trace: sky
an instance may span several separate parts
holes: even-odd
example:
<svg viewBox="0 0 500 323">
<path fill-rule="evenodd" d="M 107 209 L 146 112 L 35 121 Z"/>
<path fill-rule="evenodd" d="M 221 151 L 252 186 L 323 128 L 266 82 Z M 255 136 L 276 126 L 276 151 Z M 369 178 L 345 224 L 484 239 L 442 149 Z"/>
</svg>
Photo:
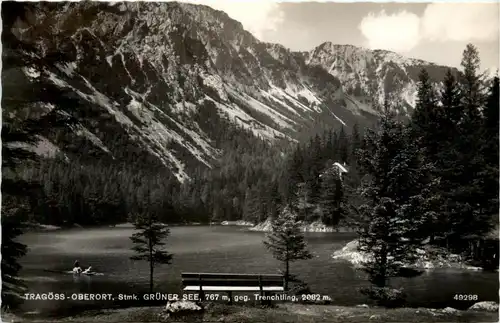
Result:
<svg viewBox="0 0 500 323">
<path fill-rule="evenodd" d="M 382 49 L 394 51 L 409 57 L 418 58 L 443 65 L 459 67 L 463 50 L 468 43 L 472 43 L 479 49 L 482 68 L 489 68 L 495 70 L 499 67 L 499 38 L 500 2 L 481 3 L 467 2 L 402 3 L 360 2 L 307 2 L 303 1 L 287 2 L 278 2 L 270 0 L 192 0 L 187 2 L 204 4 L 226 12 L 230 17 L 241 22 L 245 28 L 262 41 L 279 43 L 292 50 L 309 51 L 327 40 L 337 44 L 349 44 L 370 49 Z"/>
</svg>

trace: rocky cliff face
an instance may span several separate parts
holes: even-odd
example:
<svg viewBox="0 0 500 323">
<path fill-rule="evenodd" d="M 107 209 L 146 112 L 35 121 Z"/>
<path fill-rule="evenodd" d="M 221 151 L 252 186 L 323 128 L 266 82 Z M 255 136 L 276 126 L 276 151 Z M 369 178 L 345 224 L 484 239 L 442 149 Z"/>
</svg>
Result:
<svg viewBox="0 0 500 323">
<path fill-rule="evenodd" d="M 77 3 L 32 3 L 25 5 L 25 16 L 14 23 L 11 31 L 22 45 L 16 54 L 9 50 L 9 44 L 4 44 L 4 64 L 8 55 L 20 55 L 31 61 L 23 66 L 5 65 L 1 78 L 7 83 L 17 74 L 17 85 L 3 88 L 11 98 L 21 94 L 20 89 L 40 83 L 71 98 L 70 103 L 57 101 L 49 104 L 31 104 L 30 109 L 42 113 L 56 108 L 76 118 L 79 122 L 63 133 L 49 134 L 41 141 L 64 154 L 72 147 L 73 152 L 114 159 L 133 158 L 146 155 L 160 167 L 171 168 L 179 180 L 187 179 L 190 166 L 204 164 L 209 168 L 220 152 L 215 142 L 218 120 L 224 119 L 266 140 L 281 138 L 295 139 L 298 132 L 318 125 L 351 127 L 355 122 L 363 124 L 372 123 L 377 112 L 372 107 L 372 99 L 379 103 L 388 94 L 404 103 L 405 108 L 414 105 L 416 76 L 420 67 L 432 66 L 440 78 L 445 69 L 421 61 L 405 59 L 391 52 L 371 51 L 325 43 L 309 53 L 294 53 L 280 45 L 260 42 L 235 21 L 222 12 L 203 6 L 178 3 L 99 3 L 81 2 Z M 18 111 L 6 105 L 4 112 L 14 117 Z M 8 12 L 9 3 L 2 3 L 3 10 Z"/>
<path fill-rule="evenodd" d="M 448 67 L 438 65 L 421 60 L 404 57 L 396 53 L 382 50 L 369 50 L 349 45 L 338 45 L 327 42 L 308 52 L 302 53 L 308 65 L 321 67 L 340 80 L 345 93 L 348 107 L 355 111 L 366 111 L 374 114 L 377 106 L 383 105 L 385 98 L 395 104 L 401 114 L 408 115 L 415 105 L 417 91 L 418 75 L 424 67 L 435 82 L 436 88 L 439 88 Z"/>
</svg>

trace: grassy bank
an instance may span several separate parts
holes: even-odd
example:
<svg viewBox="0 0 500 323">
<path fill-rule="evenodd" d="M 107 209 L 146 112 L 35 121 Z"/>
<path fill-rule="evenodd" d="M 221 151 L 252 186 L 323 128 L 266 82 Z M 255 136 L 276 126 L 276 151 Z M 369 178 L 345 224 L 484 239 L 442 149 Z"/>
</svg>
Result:
<svg viewBox="0 0 500 323">
<path fill-rule="evenodd" d="M 447 312 L 439 309 L 409 308 L 392 309 L 378 308 L 348 307 L 325 305 L 309 305 L 288 303 L 272 308 L 266 308 L 219 304 L 207 304 L 205 312 L 201 317 L 167 318 L 162 315 L 164 307 L 138 307 L 122 309 L 91 311 L 85 312 L 79 315 L 52 320 L 39 321 L 35 316 L 28 318 L 18 318 L 6 315 L 2 317 L 2 322 L 145 322 L 221 322 L 254 323 L 270 322 L 277 323 L 327 323 L 343 322 L 347 323 L 376 322 L 498 322 L 498 313 L 471 311 L 455 311 Z"/>
</svg>

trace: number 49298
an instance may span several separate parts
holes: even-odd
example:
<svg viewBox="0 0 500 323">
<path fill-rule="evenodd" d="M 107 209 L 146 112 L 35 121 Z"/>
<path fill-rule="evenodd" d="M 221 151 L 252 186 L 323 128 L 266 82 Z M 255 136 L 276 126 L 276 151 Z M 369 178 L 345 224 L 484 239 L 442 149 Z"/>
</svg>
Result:
<svg viewBox="0 0 500 323">
<path fill-rule="evenodd" d="M 478 299 L 478 295 L 476 294 L 454 294 L 456 295 L 452 298 L 455 300 L 462 301 L 477 301 Z"/>
</svg>

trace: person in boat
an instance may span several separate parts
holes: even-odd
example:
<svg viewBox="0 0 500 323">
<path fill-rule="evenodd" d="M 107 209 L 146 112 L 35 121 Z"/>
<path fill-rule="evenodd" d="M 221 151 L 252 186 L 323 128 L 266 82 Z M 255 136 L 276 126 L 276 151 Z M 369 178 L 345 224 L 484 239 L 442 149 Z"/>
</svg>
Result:
<svg viewBox="0 0 500 323">
<path fill-rule="evenodd" d="M 82 272 L 82 268 L 81 268 L 78 260 L 76 260 L 74 264 L 73 273 L 76 274 L 80 274 Z"/>
</svg>

